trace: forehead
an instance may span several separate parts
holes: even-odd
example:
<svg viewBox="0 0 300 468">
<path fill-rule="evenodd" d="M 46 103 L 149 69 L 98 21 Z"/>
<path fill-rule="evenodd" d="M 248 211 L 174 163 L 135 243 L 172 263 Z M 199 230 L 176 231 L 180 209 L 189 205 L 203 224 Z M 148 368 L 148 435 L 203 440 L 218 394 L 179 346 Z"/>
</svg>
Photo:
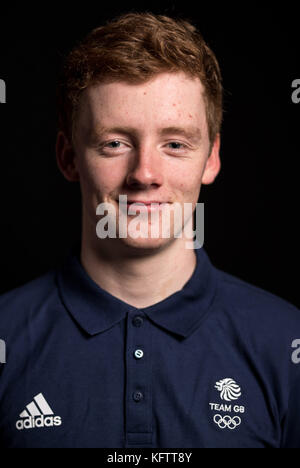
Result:
<svg viewBox="0 0 300 468">
<path fill-rule="evenodd" d="M 124 81 L 96 84 L 85 90 L 81 97 L 78 119 L 81 126 L 91 128 L 115 125 L 124 125 L 143 128 L 146 124 L 148 128 L 164 125 L 168 126 L 181 124 L 185 122 L 189 125 L 197 125 L 203 128 L 206 124 L 206 118 L 203 86 L 199 78 L 192 78 L 181 72 L 179 73 L 163 73 L 142 84 L 130 84 Z"/>
</svg>

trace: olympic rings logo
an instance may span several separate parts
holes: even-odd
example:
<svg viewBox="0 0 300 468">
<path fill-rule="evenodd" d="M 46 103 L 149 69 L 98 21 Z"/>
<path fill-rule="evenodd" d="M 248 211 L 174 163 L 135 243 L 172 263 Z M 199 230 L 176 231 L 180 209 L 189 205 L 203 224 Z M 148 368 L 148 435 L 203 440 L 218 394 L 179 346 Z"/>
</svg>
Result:
<svg viewBox="0 0 300 468">
<path fill-rule="evenodd" d="M 220 414 L 216 414 L 213 419 L 216 424 L 218 425 L 220 429 L 228 428 L 232 430 L 234 429 L 241 424 L 241 418 L 237 416 L 234 416 L 232 419 L 229 415 L 225 415 L 223 418 Z"/>
</svg>

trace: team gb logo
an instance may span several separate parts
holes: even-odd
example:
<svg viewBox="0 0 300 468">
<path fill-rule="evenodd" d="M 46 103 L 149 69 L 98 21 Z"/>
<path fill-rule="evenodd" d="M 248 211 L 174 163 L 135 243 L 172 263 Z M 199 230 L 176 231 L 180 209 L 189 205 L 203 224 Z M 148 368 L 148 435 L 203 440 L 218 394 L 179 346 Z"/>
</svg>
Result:
<svg viewBox="0 0 300 468">
<path fill-rule="evenodd" d="M 215 388 L 220 392 L 220 396 L 222 400 L 228 401 L 237 400 L 241 395 L 241 389 L 239 385 L 231 378 L 226 378 L 221 380 L 216 383 Z"/>
</svg>

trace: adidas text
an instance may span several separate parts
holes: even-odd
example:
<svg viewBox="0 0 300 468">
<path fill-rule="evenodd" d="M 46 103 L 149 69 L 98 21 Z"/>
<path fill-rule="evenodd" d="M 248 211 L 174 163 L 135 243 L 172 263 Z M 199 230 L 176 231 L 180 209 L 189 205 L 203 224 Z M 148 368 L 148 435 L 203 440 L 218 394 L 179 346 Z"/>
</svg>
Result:
<svg viewBox="0 0 300 468">
<path fill-rule="evenodd" d="M 36 428 L 47 427 L 59 426 L 63 423 L 60 416 L 45 416 L 41 415 L 43 416 L 31 417 L 30 417 L 18 420 L 16 424 L 16 428 L 19 430 Z"/>
</svg>

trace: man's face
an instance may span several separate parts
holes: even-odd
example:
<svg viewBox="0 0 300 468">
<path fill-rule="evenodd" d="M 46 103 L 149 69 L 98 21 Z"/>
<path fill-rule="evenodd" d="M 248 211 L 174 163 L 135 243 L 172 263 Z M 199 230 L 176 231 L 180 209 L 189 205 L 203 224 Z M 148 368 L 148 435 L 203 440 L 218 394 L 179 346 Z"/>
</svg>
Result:
<svg viewBox="0 0 300 468">
<path fill-rule="evenodd" d="M 209 159 L 209 141 L 202 84 L 198 78 L 192 79 L 181 73 L 162 73 L 144 84 L 134 85 L 124 82 L 102 83 L 86 89 L 81 98 L 74 143 L 75 156 L 74 162 L 80 182 L 83 206 L 83 232 L 88 233 L 96 238 L 96 225 L 100 218 L 96 213 L 96 207 L 103 202 L 110 203 L 119 211 L 119 195 L 127 195 L 128 201 L 149 202 L 153 201 L 167 203 L 169 208 L 179 204 L 190 203 L 195 207 L 198 200 L 201 183 L 211 183 L 219 170 L 218 141 L 216 141 Z M 160 227 L 158 238 L 151 238 L 150 226 L 162 217 L 164 206 L 159 209 L 156 221 L 151 220 L 151 212 L 146 212 L 140 226 L 150 234 L 147 238 L 134 238 L 130 235 L 126 238 L 114 240 L 131 249 L 151 249 L 165 246 L 171 242 L 178 242 L 179 238 L 163 238 Z M 139 213 L 130 216 L 126 211 L 127 226 Z M 171 233 L 174 219 L 171 215 Z M 117 238 L 119 230 L 118 217 L 117 218 Z"/>
</svg>

